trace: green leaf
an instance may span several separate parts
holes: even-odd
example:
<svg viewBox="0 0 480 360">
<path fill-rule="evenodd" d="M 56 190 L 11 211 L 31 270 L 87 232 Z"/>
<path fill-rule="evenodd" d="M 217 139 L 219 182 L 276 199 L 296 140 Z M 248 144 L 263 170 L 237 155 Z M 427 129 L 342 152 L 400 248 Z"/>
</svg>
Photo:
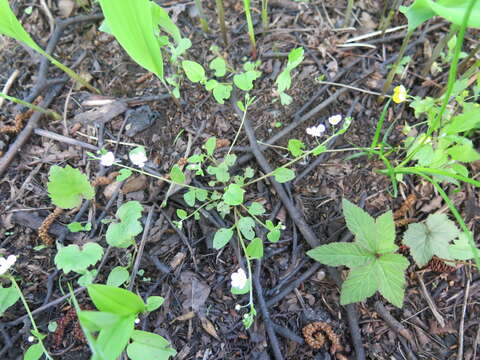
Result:
<svg viewBox="0 0 480 360">
<path fill-rule="evenodd" d="M 356 267 L 350 270 L 346 280 L 342 284 L 340 300 L 341 305 L 344 305 L 356 302 L 362 301 L 371 296 L 377 291 L 377 285 L 374 279 L 376 270 L 375 261 L 360 267 Z"/>
<path fill-rule="evenodd" d="M 206 201 L 206 200 L 208 197 L 208 191 L 204 189 L 195 189 L 195 193 L 196 197 L 199 201 Z"/>
<path fill-rule="evenodd" d="M 169 17 L 168 12 L 155 3 L 151 1 L 151 8 L 153 21 L 155 25 L 160 26 L 161 29 L 170 35 L 171 35 L 175 42 L 181 47 L 185 48 L 185 47 L 189 48 L 188 43 L 192 44 L 189 39 L 185 39 L 181 37 L 181 34 L 179 29 L 175 24 Z"/>
<path fill-rule="evenodd" d="M 375 253 L 377 248 L 376 241 L 376 228 L 374 219 L 366 212 L 346 199 L 342 199 L 343 212 L 347 227 L 350 231 L 350 232 L 356 236 L 356 241 L 371 253 Z"/>
<path fill-rule="evenodd" d="M 147 298 L 146 305 L 146 311 L 150 312 L 154 311 L 160 307 L 164 302 L 165 299 L 163 297 L 159 296 L 150 296 Z"/>
<path fill-rule="evenodd" d="M 280 229 L 273 229 L 267 233 L 267 238 L 270 242 L 275 243 L 279 241 L 281 234 L 281 233 Z"/>
<path fill-rule="evenodd" d="M 91 223 L 86 223 L 84 226 L 82 223 L 78 222 L 73 222 L 67 225 L 67 227 L 70 232 L 74 232 L 89 231 L 91 230 Z"/>
<path fill-rule="evenodd" d="M 288 58 L 287 69 L 291 70 L 295 68 L 303 61 L 304 57 L 304 49 L 301 47 L 293 49 L 289 52 Z"/>
<path fill-rule="evenodd" d="M 290 72 L 286 69 L 285 68 L 278 76 L 276 80 L 277 90 L 279 93 L 283 93 L 291 87 L 291 77 Z"/>
<path fill-rule="evenodd" d="M 291 104 L 293 100 L 293 98 L 287 94 L 283 92 L 281 92 L 279 93 L 280 97 L 280 101 L 283 106 L 287 106 Z"/>
<path fill-rule="evenodd" d="M 234 154 L 227 154 L 224 159 L 224 163 L 229 167 L 233 166 L 235 163 L 237 159 L 237 156 Z"/>
<path fill-rule="evenodd" d="M 101 360 L 116 360 L 125 349 L 134 330 L 134 323 L 136 315 L 130 315 L 128 316 L 120 317 L 117 322 L 110 327 L 104 328 L 101 329 L 96 341 L 97 348 L 105 355 Z"/>
<path fill-rule="evenodd" d="M 254 229 L 255 225 L 255 221 L 250 217 L 241 217 L 238 221 L 237 225 L 240 231 L 245 238 L 249 240 L 253 240 L 255 236 L 255 232 Z"/>
<path fill-rule="evenodd" d="M 96 332 L 103 328 L 107 328 L 112 326 L 120 320 L 121 316 L 113 313 L 107 312 L 91 311 L 87 311 L 83 310 L 78 313 L 78 317 L 83 327 L 84 327 L 91 332 Z"/>
<path fill-rule="evenodd" d="M 248 207 L 248 211 L 251 215 L 255 216 L 262 215 L 265 213 L 265 209 L 261 203 L 257 202 L 252 202 L 252 204 Z"/>
<path fill-rule="evenodd" d="M 188 79 L 194 83 L 207 81 L 206 80 L 206 78 L 205 71 L 202 66 L 198 63 L 193 61 L 185 60 L 182 61 L 182 66 Z"/>
<path fill-rule="evenodd" d="M 124 267 L 120 266 L 116 266 L 116 267 L 112 269 L 108 276 L 106 284 L 110 286 L 120 287 L 122 285 L 129 279 L 129 274 L 128 270 Z"/>
<path fill-rule="evenodd" d="M 253 81 L 254 81 L 261 76 L 261 72 L 259 71 L 254 70 L 244 71 L 243 73 L 234 75 L 233 80 L 234 84 L 240 89 L 244 91 L 249 91 L 254 88 L 253 87 Z"/>
<path fill-rule="evenodd" d="M 434 254 L 446 260 L 450 257 L 449 248 L 449 243 L 459 235 L 459 231 L 453 222 L 444 214 L 432 214 L 427 219 L 425 224 L 421 223 L 410 224 L 403 236 L 403 243 L 410 247 L 410 252 L 413 258 L 419 266 L 425 266 Z"/>
<path fill-rule="evenodd" d="M 55 205 L 61 208 L 66 209 L 74 208 L 80 205 L 83 198 L 90 200 L 93 199 L 95 193 L 93 188 L 88 181 L 87 176 L 83 174 L 77 169 L 75 169 L 68 165 L 64 168 L 55 165 L 50 168 L 49 181 L 47 186 L 50 198 Z"/>
<path fill-rule="evenodd" d="M 247 247 L 247 251 L 246 252 L 249 258 L 252 259 L 261 259 L 263 256 L 264 252 L 263 243 L 261 239 L 259 238 L 254 238 Z"/>
<path fill-rule="evenodd" d="M 317 156 L 326 151 L 327 150 L 326 146 L 322 145 L 320 145 L 316 146 L 312 151 L 312 154 L 315 156 Z"/>
<path fill-rule="evenodd" d="M 217 77 L 223 77 L 226 73 L 227 69 L 225 60 L 221 57 L 217 57 L 210 62 L 209 67 L 211 69 L 215 71 L 215 74 L 213 74 Z"/>
<path fill-rule="evenodd" d="M 82 248 L 76 245 L 72 244 L 65 247 L 61 247 L 58 251 L 54 259 L 54 262 L 58 269 L 62 269 L 67 274 L 71 271 L 78 273 L 82 273 L 86 271 L 88 267 L 97 263 L 103 257 L 103 248 L 95 242 L 90 242 L 83 245 Z"/>
<path fill-rule="evenodd" d="M 99 271 L 95 270 L 87 270 L 82 273 L 82 274 L 77 280 L 79 285 L 82 286 L 87 286 L 93 283 L 94 280 Z"/>
<path fill-rule="evenodd" d="M 375 222 L 376 234 L 376 252 L 382 254 L 396 251 L 398 247 L 394 244 L 395 238 L 395 225 L 392 211 L 388 211 L 377 218 Z"/>
<path fill-rule="evenodd" d="M 467 260 L 474 259 L 475 255 L 472 250 L 472 248 L 469 242 L 466 234 L 462 232 L 459 236 L 458 239 L 454 240 L 453 244 L 450 244 L 448 248 L 450 255 L 450 259 L 463 260 Z M 1 308 L 0 310 L 0 317 L 1 315 Z"/>
<path fill-rule="evenodd" d="M 273 171 L 273 175 L 276 181 L 280 183 L 284 183 L 293 180 L 295 177 L 295 173 L 293 170 L 283 167 L 279 167 Z"/>
<path fill-rule="evenodd" d="M 215 150 L 217 141 L 216 137 L 210 137 L 205 143 L 203 146 L 209 156 L 212 156 Z"/>
<path fill-rule="evenodd" d="M 176 351 L 172 348 L 167 340 L 161 336 L 153 333 L 137 330 L 132 332 L 132 343 L 129 344 L 127 348 L 127 355 L 132 360 L 144 360 L 149 359 L 162 360 L 166 360 L 176 355 Z"/>
<path fill-rule="evenodd" d="M 116 178 L 116 181 L 119 182 L 123 181 L 130 177 L 132 175 L 132 171 L 131 170 L 122 168 L 122 169 L 119 170 L 119 174 Z"/>
<path fill-rule="evenodd" d="M 132 292 L 121 288 L 107 285 L 96 284 L 92 284 L 87 287 L 88 293 L 92 301 L 98 310 L 105 312 L 108 312 L 122 316 L 136 315 L 141 312 L 145 311 L 145 305 L 140 297 Z"/>
<path fill-rule="evenodd" d="M 423 23 L 434 16 L 435 16 L 435 12 L 431 9 L 428 3 L 428 0 L 416 0 L 410 7 L 400 6 L 400 12 L 406 16 L 408 20 L 408 31 L 412 32 L 415 29 Z"/>
<path fill-rule="evenodd" d="M 159 44 L 155 35 L 154 29 L 156 24 L 152 15 L 159 14 L 158 6 L 149 0 L 138 0 L 134 1 L 126 0 L 99 0 L 104 15 L 109 28 L 112 32 L 117 40 L 125 50 L 138 64 L 156 75 L 159 79 L 163 79 L 163 61 Z"/>
<path fill-rule="evenodd" d="M 141 233 L 143 229 L 139 220 L 143 208 L 138 201 L 130 201 L 123 204 L 116 212 L 116 217 L 121 221 L 118 223 L 113 223 L 109 225 L 106 234 L 106 240 L 109 245 L 121 248 L 125 248 L 133 244 L 134 244 L 134 237 Z"/>
<path fill-rule="evenodd" d="M 404 272 L 408 268 L 409 264 L 408 260 L 403 256 L 399 254 L 394 254 L 390 253 L 382 256 L 376 261 L 376 266 L 378 270 L 376 274 L 378 284 L 378 288 L 381 294 L 390 302 L 401 309 L 403 302 L 406 282 Z"/>
<path fill-rule="evenodd" d="M 177 209 L 176 212 L 177 216 L 182 220 L 185 220 L 183 219 L 187 218 L 188 214 L 185 210 L 181 209 Z"/>
<path fill-rule="evenodd" d="M 233 88 L 231 85 L 227 84 L 221 84 L 219 83 L 213 90 L 213 95 L 216 101 L 220 104 L 224 104 L 224 101 L 229 99 L 231 95 Z"/>
<path fill-rule="evenodd" d="M 290 139 L 288 143 L 288 149 L 290 152 L 294 157 L 298 157 L 302 155 L 303 153 L 303 149 L 305 148 L 305 144 L 301 141 L 296 139 Z"/>
<path fill-rule="evenodd" d="M 365 265 L 375 260 L 375 256 L 362 247 L 354 243 L 334 242 L 326 245 L 319 246 L 307 252 L 308 256 L 321 263 L 330 266 L 338 266 L 345 265 L 349 267 L 356 267 Z"/>
<path fill-rule="evenodd" d="M 250 292 L 251 286 L 251 279 L 248 279 L 244 287 L 242 288 L 231 287 L 231 293 L 235 295 L 242 295 Z"/>
<path fill-rule="evenodd" d="M 7 309 L 16 303 L 20 297 L 20 296 L 17 290 L 14 286 L 7 287 L 3 287 L 0 283 L 0 317 L 2 317 Z"/>
<path fill-rule="evenodd" d="M 170 178 L 174 183 L 179 184 L 184 184 L 186 180 L 185 175 L 177 164 L 175 164 L 172 168 L 170 172 Z"/>
<path fill-rule="evenodd" d="M 470 110 L 463 113 L 452 118 L 450 122 L 442 128 L 442 132 L 446 134 L 455 134 L 467 131 L 478 128 L 480 125 L 480 108 L 474 108 Z"/>
<path fill-rule="evenodd" d="M 30 346 L 25 353 L 23 359 L 26 360 L 37 360 L 44 354 L 42 346 L 40 343 L 36 343 L 36 344 Z"/>
<path fill-rule="evenodd" d="M 238 184 L 230 184 L 225 192 L 222 197 L 225 203 L 232 206 L 243 204 L 245 190 L 241 188 Z"/>
<path fill-rule="evenodd" d="M 213 247 L 218 250 L 222 248 L 229 242 L 233 235 L 233 230 L 229 228 L 221 228 L 215 233 L 213 241 Z"/>
<path fill-rule="evenodd" d="M 454 160 L 462 162 L 471 162 L 476 161 L 480 159 L 480 154 L 470 145 L 462 144 L 458 144 L 460 145 L 455 145 L 446 150 L 446 154 L 450 155 L 452 158 Z"/>
<path fill-rule="evenodd" d="M 185 193 L 184 193 L 183 197 L 188 206 L 193 207 L 195 203 L 196 197 L 196 190 L 192 188 L 191 188 Z"/>
</svg>

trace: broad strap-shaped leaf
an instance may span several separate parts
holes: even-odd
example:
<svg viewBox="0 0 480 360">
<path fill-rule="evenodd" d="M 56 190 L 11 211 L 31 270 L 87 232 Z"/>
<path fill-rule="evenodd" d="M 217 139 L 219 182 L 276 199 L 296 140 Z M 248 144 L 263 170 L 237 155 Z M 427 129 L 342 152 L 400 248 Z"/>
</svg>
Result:
<svg viewBox="0 0 480 360">
<path fill-rule="evenodd" d="M 393 217 L 392 211 L 388 211 L 377 218 L 375 222 L 376 231 L 377 235 L 376 250 L 377 253 L 383 254 L 396 251 L 398 247 L 394 244 L 395 238 L 395 225 Z"/>
<path fill-rule="evenodd" d="M 366 250 L 366 249 L 354 243 L 334 242 L 326 245 L 319 246 L 307 252 L 308 256 L 321 263 L 330 266 L 339 266 L 344 265 L 351 268 L 365 265 L 375 260 L 374 255 Z"/>
<path fill-rule="evenodd" d="M 427 219 L 425 224 L 420 223 L 410 224 L 407 230 L 404 234 L 403 243 L 410 247 L 410 253 L 419 266 L 424 266 L 435 255 L 445 259 L 450 259 L 449 247 L 449 243 L 459 235 L 459 231 L 453 222 L 444 214 L 432 214 Z"/>
<path fill-rule="evenodd" d="M 86 287 L 90 297 L 94 304 L 100 311 L 113 313 L 122 316 L 128 316 L 132 314 L 136 316 L 139 313 L 145 311 L 145 305 L 142 299 L 137 295 L 130 291 L 112 286 L 99 284 L 92 284 Z"/>
<path fill-rule="evenodd" d="M 96 340 L 96 345 L 101 353 L 103 353 L 104 358 L 101 360 L 116 360 L 125 349 L 134 330 L 135 315 L 130 315 L 128 316 L 120 317 L 116 323 L 110 327 L 102 328 Z"/>
<path fill-rule="evenodd" d="M 150 0 L 99 0 L 101 7 L 109 28 L 117 40 L 125 50 L 138 64 L 156 75 L 159 79 L 163 79 L 163 62 L 159 44 L 154 32 L 155 27 L 158 23 L 158 13 Z M 152 16 L 155 15 L 155 22 Z"/>
<path fill-rule="evenodd" d="M 408 260 L 403 256 L 399 254 L 391 254 L 386 254 L 377 259 L 375 263 L 376 270 L 375 275 L 377 282 L 378 289 L 385 298 L 394 305 L 400 308 L 403 303 L 406 282 L 404 273 L 409 265 Z"/>
<path fill-rule="evenodd" d="M 132 343 L 127 346 L 127 356 L 132 360 L 143 360 L 147 359 L 166 360 L 176 355 L 176 351 L 170 347 L 170 343 L 166 339 L 159 335 L 149 332 L 135 330 L 132 334 Z"/>
<path fill-rule="evenodd" d="M 366 212 L 346 199 L 342 199 L 343 212 L 348 229 L 356 236 L 356 241 L 370 252 L 374 253 L 376 250 L 376 228 L 374 219 Z"/>
<path fill-rule="evenodd" d="M 50 198 L 55 205 L 64 209 L 70 209 L 79 206 L 84 198 L 89 200 L 92 199 L 95 193 L 93 188 L 90 184 L 86 175 L 68 165 L 63 168 L 55 165 L 50 168 L 49 177 L 49 181 L 47 186 Z"/>
<path fill-rule="evenodd" d="M 356 302 L 362 301 L 374 294 L 377 289 L 377 285 L 375 279 L 375 274 L 376 270 L 375 262 L 368 263 L 369 264 L 351 269 L 346 279 L 342 285 L 340 301 L 342 305 L 344 305 Z"/>
</svg>

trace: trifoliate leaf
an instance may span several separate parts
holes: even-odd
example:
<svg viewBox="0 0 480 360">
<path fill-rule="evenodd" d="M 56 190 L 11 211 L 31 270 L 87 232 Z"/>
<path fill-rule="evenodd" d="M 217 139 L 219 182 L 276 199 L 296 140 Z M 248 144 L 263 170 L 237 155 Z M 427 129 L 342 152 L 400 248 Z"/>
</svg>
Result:
<svg viewBox="0 0 480 360">
<path fill-rule="evenodd" d="M 474 259 L 475 255 L 472 250 L 470 243 L 466 234 L 462 232 L 459 236 L 458 239 L 454 240 L 454 243 L 450 245 L 448 249 L 451 257 L 451 259 L 462 260 L 467 260 Z M 476 252 L 480 251 L 478 248 Z"/>
<path fill-rule="evenodd" d="M 249 240 L 253 240 L 255 236 L 255 232 L 254 229 L 255 225 L 255 221 L 250 217 L 241 217 L 238 222 L 237 225 L 240 231 L 245 238 Z"/>
<path fill-rule="evenodd" d="M 351 233 L 355 235 L 358 243 L 372 253 L 374 253 L 377 247 L 376 244 L 376 228 L 374 219 L 366 212 L 346 199 L 342 199 L 343 212 L 347 226 Z"/>
<path fill-rule="evenodd" d="M 50 168 L 48 187 L 48 192 L 53 204 L 64 209 L 70 209 L 79 206 L 84 198 L 89 200 L 93 198 L 94 194 L 94 189 L 90 184 L 86 175 L 82 174 L 78 169 L 75 169 L 68 165 L 63 168 L 55 165 Z"/>
<path fill-rule="evenodd" d="M 61 247 L 58 251 L 54 259 L 54 263 L 58 268 L 63 270 L 67 274 L 71 271 L 78 273 L 82 273 L 87 270 L 88 267 L 97 263 L 102 258 L 103 252 L 103 248 L 96 243 L 90 242 L 82 246 L 82 248 L 76 245 L 72 244 L 65 247 Z"/>
<path fill-rule="evenodd" d="M 205 71 L 201 65 L 193 61 L 185 60 L 183 61 L 182 62 L 182 66 L 188 79 L 194 83 L 201 82 L 206 80 Z"/>
<path fill-rule="evenodd" d="M 248 212 L 252 215 L 256 216 L 261 215 L 265 213 L 265 209 L 262 204 L 261 204 L 258 202 L 252 202 L 252 203 L 248 208 Z"/>
<path fill-rule="evenodd" d="M 254 238 L 251 242 L 247 247 L 247 254 L 250 259 L 258 259 L 262 258 L 264 253 L 262 240 L 259 238 Z"/>
<path fill-rule="evenodd" d="M 293 156 L 296 157 L 301 156 L 303 153 L 303 149 L 305 148 L 305 144 L 301 141 L 296 139 L 290 139 L 288 143 L 288 149 Z"/>
<path fill-rule="evenodd" d="M 120 223 L 113 223 L 109 225 L 106 235 L 106 240 L 109 245 L 121 248 L 125 248 L 133 244 L 135 236 L 136 236 L 142 232 L 142 224 L 137 220 L 141 217 L 142 207 L 138 201 L 130 201 L 125 203 L 117 210 L 116 217 L 120 219 Z"/>
<path fill-rule="evenodd" d="M 342 305 L 344 305 L 356 302 L 362 301 L 371 296 L 377 291 L 377 285 L 375 279 L 375 274 L 376 270 L 375 262 L 368 263 L 369 264 L 351 269 L 346 279 L 342 285 L 340 301 Z"/>
<path fill-rule="evenodd" d="M 245 190 L 241 188 L 238 184 L 230 184 L 225 192 L 222 197 L 225 203 L 229 205 L 234 206 L 239 205 L 243 203 Z"/>
<path fill-rule="evenodd" d="M 375 260 L 375 256 L 362 247 L 354 243 L 335 242 L 325 245 L 319 246 L 307 252 L 308 256 L 321 263 L 330 266 L 339 266 L 344 265 L 350 267 L 356 267 L 366 265 L 366 264 Z"/>
<path fill-rule="evenodd" d="M 425 266 L 431 258 L 435 255 L 446 260 L 450 258 L 449 247 L 449 243 L 459 235 L 459 231 L 453 222 L 449 220 L 446 214 L 432 214 L 427 219 L 425 223 L 418 223 L 410 224 L 407 230 L 404 234 L 403 243 L 410 247 L 410 253 L 419 266 Z"/>
<path fill-rule="evenodd" d="M 184 173 L 182 171 L 179 166 L 175 164 L 172 168 L 170 172 L 170 178 L 174 183 L 179 184 L 184 184 L 186 180 Z"/>
<path fill-rule="evenodd" d="M 170 347 L 170 343 L 163 337 L 154 333 L 137 330 L 134 330 L 131 337 L 132 342 L 127 347 L 127 354 L 130 360 L 136 360 L 155 359 L 162 360 L 166 360 L 176 355 L 176 351 Z"/>
<path fill-rule="evenodd" d="M 273 173 L 273 175 L 276 181 L 280 183 L 284 183 L 294 179 L 295 177 L 295 172 L 290 169 L 282 167 L 278 167 L 280 168 L 275 169 Z"/>
<path fill-rule="evenodd" d="M 218 250 L 222 248 L 229 242 L 233 235 L 233 230 L 229 228 L 221 228 L 215 233 L 213 241 L 213 247 Z"/>
<path fill-rule="evenodd" d="M 210 137 L 205 143 L 203 146 L 209 156 L 213 155 L 214 151 L 216 147 L 216 141 L 217 141 L 216 137 Z"/>
<path fill-rule="evenodd" d="M 402 307 L 404 297 L 406 280 L 404 272 L 408 268 L 409 264 L 408 260 L 403 255 L 390 253 L 391 254 L 386 254 L 377 259 L 376 264 L 377 269 L 376 274 L 378 289 L 385 298 L 394 305 L 400 308 Z"/>
</svg>

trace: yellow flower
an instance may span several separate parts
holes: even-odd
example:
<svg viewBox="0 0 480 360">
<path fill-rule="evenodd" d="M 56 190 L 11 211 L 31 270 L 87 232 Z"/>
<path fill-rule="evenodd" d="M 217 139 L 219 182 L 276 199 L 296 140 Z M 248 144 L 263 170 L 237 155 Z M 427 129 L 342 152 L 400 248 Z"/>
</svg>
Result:
<svg viewBox="0 0 480 360">
<path fill-rule="evenodd" d="M 400 85 L 394 88 L 394 93 L 392 97 L 393 101 L 398 104 L 399 103 L 406 101 L 407 96 L 407 92 L 404 86 L 402 85 Z"/>
</svg>

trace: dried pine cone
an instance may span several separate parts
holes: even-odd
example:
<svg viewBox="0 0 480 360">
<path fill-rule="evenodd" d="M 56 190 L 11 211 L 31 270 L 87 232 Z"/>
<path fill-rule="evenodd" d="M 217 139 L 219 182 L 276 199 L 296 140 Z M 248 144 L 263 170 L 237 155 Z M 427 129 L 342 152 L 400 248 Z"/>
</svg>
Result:
<svg viewBox="0 0 480 360">
<path fill-rule="evenodd" d="M 321 348 L 325 343 L 325 336 L 331 341 L 330 351 L 332 355 L 339 351 L 342 351 L 343 349 L 342 345 L 340 344 L 340 340 L 337 334 L 336 335 L 332 328 L 329 324 L 322 322 L 315 322 L 307 325 L 302 329 L 302 331 L 305 340 L 308 345 L 315 349 Z"/>
<path fill-rule="evenodd" d="M 429 263 L 425 266 L 434 272 L 443 273 L 449 272 L 453 272 L 457 269 L 454 267 L 449 265 L 442 260 L 435 256 L 429 261 Z"/>
<path fill-rule="evenodd" d="M 39 236 L 45 245 L 49 246 L 49 245 L 53 244 L 54 241 L 52 237 L 48 233 L 51 226 L 55 220 L 59 215 L 63 213 L 63 209 L 57 207 L 53 212 L 45 218 L 43 222 L 38 229 L 38 232 Z"/>
<path fill-rule="evenodd" d="M 410 194 L 406 199 L 400 208 L 396 211 L 395 211 L 393 215 L 394 219 L 398 219 L 407 215 L 408 211 L 413 207 L 417 200 L 417 196 L 414 194 Z"/>
</svg>

